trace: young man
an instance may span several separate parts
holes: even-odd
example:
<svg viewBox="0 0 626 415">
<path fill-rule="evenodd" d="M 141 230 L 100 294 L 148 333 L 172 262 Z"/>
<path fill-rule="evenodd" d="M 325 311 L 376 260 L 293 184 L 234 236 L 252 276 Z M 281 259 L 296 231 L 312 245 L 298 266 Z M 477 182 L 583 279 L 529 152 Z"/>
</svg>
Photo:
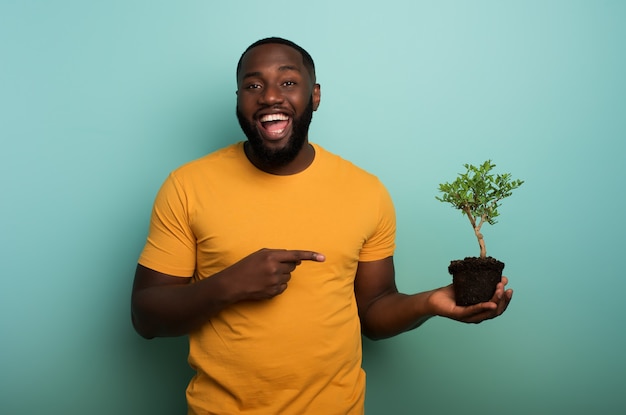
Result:
<svg viewBox="0 0 626 415">
<path fill-rule="evenodd" d="M 135 328 L 144 337 L 189 335 L 190 342 L 189 362 L 197 372 L 186 390 L 190 414 L 363 414 L 365 378 L 361 365 L 361 334 L 377 340 L 415 328 L 434 315 L 476 324 L 504 313 L 513 293 L 505 288 L 506 278 L 499 284 L 492 301 L 468 307 L 456 307 L 451 286 L 411 295 L 401 294 L 396 288 L 392 255 L 395 247 L 395 215 L 388 192 L 376 177 L 308 141 L 308 126 L 321 101 L 320 85 L 316 83 L 314 64 L 308 53 L 294 43 L 277 37 L 254 42 L 243 54 L 237 68 L 237 118 L 248 140 L 225 148 L 179 168 L 165 181 L 156 199 L 147 242 L 139 260 L 132 295 L 132 317 Z"/>
</svg>

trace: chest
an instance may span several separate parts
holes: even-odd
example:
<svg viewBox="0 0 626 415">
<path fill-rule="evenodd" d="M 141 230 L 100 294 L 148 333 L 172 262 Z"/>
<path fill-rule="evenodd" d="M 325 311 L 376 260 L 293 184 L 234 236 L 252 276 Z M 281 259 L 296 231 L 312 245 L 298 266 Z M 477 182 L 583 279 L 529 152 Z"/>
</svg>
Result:
<svg viewBox="0 0 626 415">
<path fill-rule="evenodd" d="M 210 259 L 207 264 L 214 271 L 232 264 L 256 250 L 263 248 L 312 250 L 323 253 L 331 263 L 357 263 L 361 247 L 376 228 L 377 220 L 377 207 L 371 195 L 346 183 L 335 183 L 331 186 L 317 186 L 298 182 L 268 184 L 252 182 L 248 183 L 241 182 L 234 186 L 214 185 L 202 192 L 203 196 L 194 202 L 193 208 L 190 212 L 192 228 L 197 240 L 198 254 Z"/>
</svg>

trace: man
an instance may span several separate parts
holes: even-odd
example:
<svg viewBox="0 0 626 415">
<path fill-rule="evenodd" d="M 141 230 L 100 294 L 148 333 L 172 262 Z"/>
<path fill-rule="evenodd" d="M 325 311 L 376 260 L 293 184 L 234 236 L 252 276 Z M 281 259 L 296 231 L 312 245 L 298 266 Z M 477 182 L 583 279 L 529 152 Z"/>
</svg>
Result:
<svg viewBox="0 0 626 415">
<path fill-rule="evenodd" d="M 132 317 L 135 328 L 143 337 L 190 335 L 189 363 L 197 372 L 186 390 L 190 414 L 363 414 L 365 378 L 361 365 L 361 334 L 377 340 L 416 328 L 435 315 L 475 324 L 503 313 L 513 295 L 504 276 L 491 301 L 468 307 L 456 307 L 451 286 L 412 295 L 400 294 L 396 288 L 392 255 L 395 247 L 395 216 L 389 195 L 377 178 L 308 141 L 308 126 L 320 103 L 320 85 L 316 83 L 314 63 L 308 53 L 294 43 L 275 37 L 254 42 L 243 54 L 237 68 L 237 116 L 248 141 L 234 144 L 175 170 L 164 183 L 155 201 L 148 239 L 137 268 L 132 297 Z"/>
</svg>

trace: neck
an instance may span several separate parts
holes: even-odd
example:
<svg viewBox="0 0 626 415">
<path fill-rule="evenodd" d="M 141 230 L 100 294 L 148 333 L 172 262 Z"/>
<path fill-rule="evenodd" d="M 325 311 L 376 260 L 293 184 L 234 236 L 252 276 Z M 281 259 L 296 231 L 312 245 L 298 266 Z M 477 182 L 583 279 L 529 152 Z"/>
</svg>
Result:
<svg viewBox="0 0 626 415">
<path fill-rule="evenodd" d="M 254 151 L 247 141 L 244 144 L 244 151 L 249 161 L 258 169 L 267 173 L 275 175 L 291 175 L 299 173 L 303 171 L 311 165 L 315 157 L 315 150 L 311 144 L 307 140 L 297 155 L 293 160 L 286 164 L 278 166 L 265 163 L 254 153 Z"/>
</svg>

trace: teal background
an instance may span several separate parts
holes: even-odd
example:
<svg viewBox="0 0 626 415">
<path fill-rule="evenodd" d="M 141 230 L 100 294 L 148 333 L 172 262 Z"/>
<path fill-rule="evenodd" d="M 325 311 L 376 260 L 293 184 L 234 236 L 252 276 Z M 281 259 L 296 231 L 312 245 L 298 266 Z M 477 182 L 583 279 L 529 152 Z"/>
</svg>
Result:
<svg viewBox="0 0 626 415">
<path fill-rule="evenodd" d="M 367 414 L 626 414 L 623 389 L 626 381 L 625 284 L 622 269 L 626 230 L 624 206 L 626 115 L 626 1 L 320 1 L 308 3 L 277 1 L 4 1 L 0 2 L 0 411 L 4 414 L 184 414 L 184 390 L 189 377 L 185 338 L 145 340 L 133 332 L 129 318 L 129 295 L 135 264 L 145 238 L 153 196 L 169 171 L 181 164 L 242 138 L 235 117 L 235 64 L 244 48 L 258 38 L 274 35 L 290 38 L 308 49 L 315 59 L 323 98 L 309 138 L 380 176 L 393 195 L 398 215 L 397 280 L 402 291 L 416 292 L 448 284 L 448 261 L 478 253 L 467 219 L 435 199 L 438 183 L 453 179 L 464 164 L 493 159 L 499 171 L 527 181 L 503 206 L 498 224 L 484 229 L 489 254 L 503 260 L 516 296 L 504 317 L 478 325 L 466 325 L 439 318 L 413 332 L 380 342 L 364 341 L 364 365 L 368 375 Z"/>
</svg>

